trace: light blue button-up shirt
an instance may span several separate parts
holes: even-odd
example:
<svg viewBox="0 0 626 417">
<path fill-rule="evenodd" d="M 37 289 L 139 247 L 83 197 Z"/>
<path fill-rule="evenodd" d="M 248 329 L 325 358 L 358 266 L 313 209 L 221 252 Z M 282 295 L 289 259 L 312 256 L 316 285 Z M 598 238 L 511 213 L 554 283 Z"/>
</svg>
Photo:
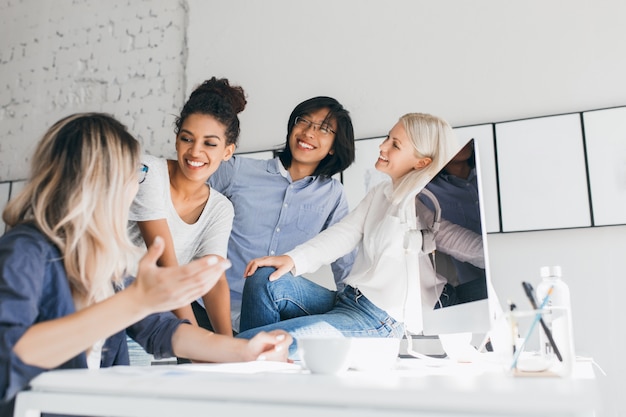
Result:
<svg viewBox="0 0 626 417">
<path fill-rule="evenodd" d="M 309 176 L 294 182 L 278 158 L 267 160 L 252 159 L 234 155 L 229 161 L 223 162 L 210 179 L 210 186 L 222 193 L 232 202 L 235 212 L 232 230 L 228 246 L 228 257 L 232 264 L 231 268 L 226 271 L 231 293 L 231 306 L 235 323 L 240 311 L 240 304 L 244 281 L 243 275 L 245 267 L 250 260 L 263 256 L 281 255 L 313 237 L 345 216 L 349 210 L 342 184 L 335 179 L 317 176 Z M 354 258 L 354 252 L 335 261 L 331 265 L 335 281 L 339 288 L 343 288 L 342 280 L 349 274 Z"/>
</svg>

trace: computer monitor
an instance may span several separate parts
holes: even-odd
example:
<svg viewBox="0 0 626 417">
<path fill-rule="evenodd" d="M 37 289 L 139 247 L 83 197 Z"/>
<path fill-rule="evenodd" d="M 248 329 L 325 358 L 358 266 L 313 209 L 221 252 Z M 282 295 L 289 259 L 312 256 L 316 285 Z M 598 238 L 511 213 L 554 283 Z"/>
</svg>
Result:
<svg viewBox="0 0 626 417">
<path fill-rule="evenodd" d="M 447 284 L 444 292 L 435 306 L 422 306 L 423 335 L 441 335 L 468 333 L 485 335 L 493 328 L 495 320 L 500 316 L 501 308 L 491 283 L 483 202 L 483 193 L 478 151 L 472 138 L 449 161 L 418 195 L 420 201 L 444 221 L 450 222 L 472 231 L 482 239 L 482 254 L 484 261 L 484 268 L 479 268 L 436 250 L 431 257 L 431 261 L 438 276 L 444 279 Z M 438 232 L 434 229 L 436 243 Z"/>
</svg>

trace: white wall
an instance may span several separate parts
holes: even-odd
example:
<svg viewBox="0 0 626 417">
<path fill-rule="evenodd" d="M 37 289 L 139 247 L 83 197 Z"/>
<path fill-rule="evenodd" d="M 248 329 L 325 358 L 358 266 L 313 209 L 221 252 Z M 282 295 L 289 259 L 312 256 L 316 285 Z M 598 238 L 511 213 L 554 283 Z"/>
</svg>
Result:
<svg viewBox="0 0 626 417">
<path fill-rule="evenodd" d="M 240 0 L 216 2 L 189 0 L 190 13 L 188 37 L 190 54 L 187 67 L 188 89 L 213 74 L 225 76 L 242 85 L 249 95 L 249 105 L 242 115 L 241 150 L 258 150 L 283 143 L 288 115 L 298 102 L 315 95 L 333 95 L 352 112 L 357 138 L 385 135 L 401 114 L 412 111 L 424 111 L 443 116 L 454 126 L 494 122 L 626 104 L 626 85 L 623 81 L 626 59 L 617 40 L 626 38 L 626 28 L 622 19 L 626 14 L 626 2 L 619 0 L 540 0 L 518 1 L 484 0 L 389 0 L 318 0 L 313 3 L 289 0 Z"/>
<path fill-rule="evenodd" d="M 334 95 L 352 112 L 358 138 L 384 134 L 402 113 L 423 110 L 446 117 L 454 126 L 475 124 L 626 105 L 626 54 L 621 53 L 626 35 L 626 2 L 615 0 L 580 0 L 511 2 L 498 0 L 450 1 L 388 0 L 319 0 L 314 3 L 285 0 L 256 0 L 165 2 L 158 0 L 130 1 L 62 0 L 43 2 L 36 0 L 0 0 L 0 181 L 23 178 L 31 149 L 46 127 L 61 116 L 79 110 L 109 110 L 127 124 L 152 154 L 171 154 L 171 123 L 190 88 L 212 75 L 225 76 L 245 87 L 250 103 L 242 115 L 241 152 L 265 149 L 283 144 L 287 116 L 297 102 L 315 95 Z M 495 286 L 502 300 L 510 298 L 523 305 L 520 280 L 537 280 L 539 266 L 560 263 L 572 290 L 576 342 L 579 353 L 592 356 L 610 375 L 600 379 L 607 398 L 605 415 L 626 415 L 626 407 L 619 402 L 621 377 L 626 370 L 621 359 L 625 339 L 621 316 L 622 294 L 626 293 L 626 226 L 490 235 L 488 240 Z"/>
</svg>

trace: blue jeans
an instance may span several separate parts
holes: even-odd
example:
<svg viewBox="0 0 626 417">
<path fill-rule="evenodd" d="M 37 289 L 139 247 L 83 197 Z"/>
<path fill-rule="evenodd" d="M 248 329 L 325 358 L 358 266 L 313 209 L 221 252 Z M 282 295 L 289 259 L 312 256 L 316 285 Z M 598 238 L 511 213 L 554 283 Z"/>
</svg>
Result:
<svg viewBox="0 0 626 417">
<path fill-rule="evenodd" d="M 245 310 L 246 315 L 275 318 L 273 323 L 243 331 L 236 337 L 249 339 L 260 332 L 281 329 L 290 333 L 295 338 L 290 348 L 290 357 L 296 356 L 297 348 L 297 338 L 304 336 L 384 337 L 402 338 L 404 331 L 404 326 L 368 300 L 358 289 L 348 286 L 336 294 L 333 305 L 328 310 L 308 315 L 300 307 L 308 308 L 315 304 L 317 292 L 314 287 L 324 289 L 318 293 L 325 295 L 317 307 L 328 305 L 328 290 L 301 277 L 294 277 L 288 274 L 273 282 L 268 282 L 267 277 L 273 270 L 272 268 L 263 268 L 270 269 L 259 274 L 259 282 L 254 283 L 256 293 L 250 293 L 246 297 L 246 286 L 244 290 L 242 309 L 242 327 Z M 289 285 L 304 291 L 301 295 L 305 295 L 305 300 L 300 300 L 294 295 L 288 297 L 280 293 L 278 297 L 274 297 L 273 289 L 285 290 Z M 282 305 L 291 313 L 300 311 L 296 317 L 280 321 Z M 287 278 L 285 285 L 273 285 Z M 310 294 L 306 289 L 315 289 Z M 289 301 L 283 301 L 287 297 Z M 330 291 L 334 296 L 335 292 Z"/>
<path fill-rule="evenodd" d="M 240 324 L 240 332 L 298 317 L 325 313 L 331 310 L 335 304 L 337 293 L 300 276 L 294 277 L 290 272 L 274 282 L 269 281 L 269 276 L 275 269 L 271 267 L 258 268 L 254 275 L 246 278 L 242 295 L 242 302 Z"/>
</svg>

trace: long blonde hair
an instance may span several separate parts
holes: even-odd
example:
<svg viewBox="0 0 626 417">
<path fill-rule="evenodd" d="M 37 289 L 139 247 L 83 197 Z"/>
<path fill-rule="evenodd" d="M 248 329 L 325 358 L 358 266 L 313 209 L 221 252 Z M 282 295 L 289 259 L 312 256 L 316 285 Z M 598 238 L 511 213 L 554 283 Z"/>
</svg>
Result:
<svg viewBox="0 0 626 417">
<path fill-rule="evenodd" d="M 127 235 L 127 222 L 133 182 L 137 180 L 136 172 L 139 161 L 140 145 L 127 131 L 123 125 L 109 115 L 97 113 L 84 113 L 68 116 L 55 123 L 45 134 L 38 144 L 32 159 L 31 177 L 21 193 L 9 202 L 3 214 L 4 222 L 11 227 L 21 223 L 32 223 L 60 249 L 77 310 L 109 296 L 113 293 L 113 285 L 120 285 L 126 270 L 136 255 L 135 249 Z"/>
<path fill-rule="evenodd" d="M 430 157 L 432 162 L 424 168 L 411 171 L 403 177 L 393 191 L 392 200 L 394 204 L 400 203 L 410 192 L 425 186 L 440 170 L 454 154 L 459 149 L 456 137 L 449 124 L 441 118 L 426 113 L 409 113 L 404 115 L 400 119 L 413 146 L 416 156 L 420 158 Z"/>
</svg>

